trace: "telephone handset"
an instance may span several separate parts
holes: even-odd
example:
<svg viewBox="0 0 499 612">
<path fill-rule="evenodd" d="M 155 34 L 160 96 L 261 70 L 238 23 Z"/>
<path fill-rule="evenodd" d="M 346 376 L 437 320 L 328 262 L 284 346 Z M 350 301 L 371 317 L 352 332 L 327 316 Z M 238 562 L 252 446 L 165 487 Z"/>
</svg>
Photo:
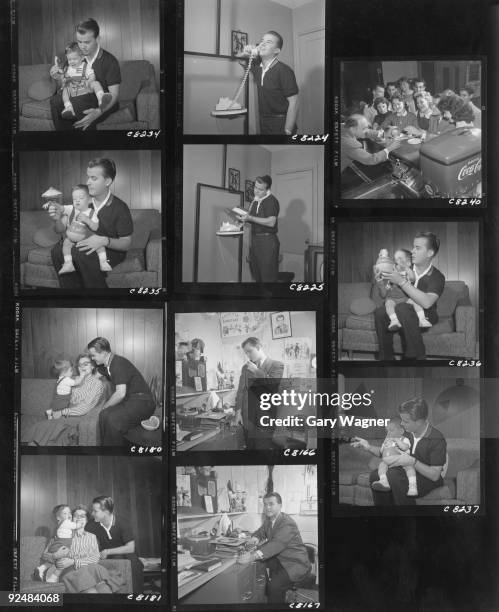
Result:
<svg viewBox="0 0 499 612">
<path fill-rule="evenodd" d="M 247 45 L 245 49 L 249 50 L 249 60 L 244 75 L 238 88 L 235 94 L 232 98 L 221 97 L 216 105 L 215 110 L 211 112 L 211 115 L 217 117 L 232 116 L 247 113 L 247 109 L 243 107 L 237 102 L 246 84 L 253 62 L 259 54 L 259 45 L 257 46 Z"/>
</svg>

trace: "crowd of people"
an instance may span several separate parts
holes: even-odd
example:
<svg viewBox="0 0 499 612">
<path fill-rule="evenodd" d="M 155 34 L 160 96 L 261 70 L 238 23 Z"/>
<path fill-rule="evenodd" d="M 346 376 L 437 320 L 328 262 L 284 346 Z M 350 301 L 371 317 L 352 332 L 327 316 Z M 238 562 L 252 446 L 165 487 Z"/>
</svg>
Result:
<svg viewBox="0 0 499 612">
<path fill-rule="evenodd" d="M 427 90 L 427 85 L 424 79 L 420 78 L 410 79 L 402 76 L 398 81 L 381 84 L 375 84 L 371 89 L 373 99 L 368 102 L 360 102 L 358 111 L 367 119 L 370 127 L 379 130 L 394 126 L 418 136 L 426 136 L 435 135 L 453 127 L 469 126 L 481 128 L 481 110 L 472 102 L 475 95 L 475 87 L 471 84 L 465 84 L 457 92 L 447 89 L 440 93 L 433 94 Z"/>
<path fill-rule="evenodd" d="M 457 93 L 449 89 L 433 95 L 427 89 L 426 81 L 422 78 L 413 78 L 401 77 L 398 81 L 385 84 L 378 83 L 371 86 L 371 101 L 356 101 L 344 114 L 344 123 L 341 136 L 341 171 L 346 170 L 354 161 L 366 165 L 377 165 L 387 160 L 390 152 L 400 147 L 398 137 L 403 132 L 412 137 L 425 141 L 452 129 L 465 127 L 481 129 L 481 111 L 472 101 L 475 95 L 475 87 L 471 84 L 464 84 Z M 386 137 L 386 148 L 374 153 L 367 152 L 358 139 Z"/>
</svg>

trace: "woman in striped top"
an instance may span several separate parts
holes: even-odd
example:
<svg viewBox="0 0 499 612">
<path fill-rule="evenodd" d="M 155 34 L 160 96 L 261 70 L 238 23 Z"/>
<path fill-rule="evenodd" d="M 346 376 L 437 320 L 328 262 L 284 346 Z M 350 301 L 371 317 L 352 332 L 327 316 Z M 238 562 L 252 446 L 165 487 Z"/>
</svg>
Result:
<svg viewBox="0 0 499 612">
<path fill-rule="evenodd" d="M 61 579 L 65 586 L 68 593 L 109 593 L 117 591 L 126 582 L 120 571 L 110 571 L 98 563 L 100 559 L 100 554 L 96 535 L 84 531 L 88 520 L 88 513 L 84 506 L 77 506 L 73 512 L 73 520 L 78 527 L 74 531 L 69 551 L 65 550 L 52 553 L 48 552 L 51 542 L 47 546 L 42 556 L 42 560 L 55 564 L 58 569 L 62 570 Z"/>
<path fill-rule="evenodd" d="M 77 427 L 81 419 L 105 400 L 106 385 L 96 371 L 95 367 L 87 353 L 79 354 L 76 362 L 79 372 L 84 377 L 80 385 L 72 388 L 71 396 L 68 407 L 61 411 L 62 417 L 55 420 L 45 420 L 33 425 L 22 437 L 22 444 L 45 446 L 53 445 L 60 446 L 75 445 L 74 439 L 77 434 Z"/>
</svg>

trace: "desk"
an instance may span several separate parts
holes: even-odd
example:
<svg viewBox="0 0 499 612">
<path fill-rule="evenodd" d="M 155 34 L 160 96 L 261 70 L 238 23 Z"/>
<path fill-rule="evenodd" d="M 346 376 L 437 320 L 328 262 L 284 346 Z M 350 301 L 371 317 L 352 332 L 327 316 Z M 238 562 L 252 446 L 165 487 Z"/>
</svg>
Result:
<svg viewBox="0 0 499 612">
<path fill-rule="evenodd" d="M 210 572 L 205 572 L 178 588 L 178 598 L 182 600 L 182 604 L 197 605 L 219 604 L 266 603 L 265 590 L 266 580 L 265 565 L 259 561 L 243 565 L 237 563 L 235 558 L 223 559 L 222 566 Z"/>
</svg>

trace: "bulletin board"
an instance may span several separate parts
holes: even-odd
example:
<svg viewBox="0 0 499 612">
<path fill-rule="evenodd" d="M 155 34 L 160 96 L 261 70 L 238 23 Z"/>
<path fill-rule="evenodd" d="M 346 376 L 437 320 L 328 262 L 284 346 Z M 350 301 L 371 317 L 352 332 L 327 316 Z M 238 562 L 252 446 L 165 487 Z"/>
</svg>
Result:
<svg viewBox="0 0 499 612">
<path fill-rule="evenodd" d="M 244 208 L 244 191 L 233 191 L 220 187 L 198 183 L 196 194 L 196 218 L 194 242 L 194 265 L 193 278 L 194 282 L 215 282 L 219 283 L 242 282 L 243 236 L 217 236 L 217 232 L 224 221 L 232 221 L 225 210 L 237 207 Z"/>
</svg>

